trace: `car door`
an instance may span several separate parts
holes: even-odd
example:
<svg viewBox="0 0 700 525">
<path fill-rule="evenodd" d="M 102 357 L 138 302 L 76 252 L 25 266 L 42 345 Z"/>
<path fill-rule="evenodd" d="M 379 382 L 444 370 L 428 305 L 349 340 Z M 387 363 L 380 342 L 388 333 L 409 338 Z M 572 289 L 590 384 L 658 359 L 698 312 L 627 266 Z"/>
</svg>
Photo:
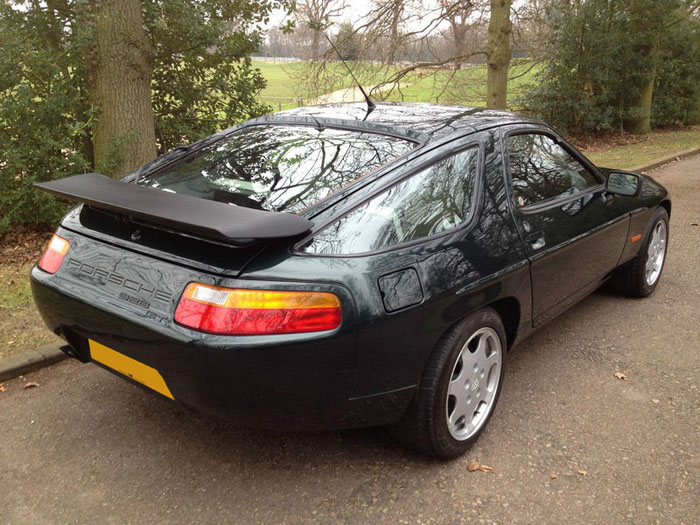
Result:
<svg viewBox="0 0 700 525">
<path fill-rule="evenodd" d="M 624 246 L 628 230 L 629 215 L 619 201 L 605 191 L 604 180 L 595 167 L 558 136 L 546 128 L 534 126 L 505 130 L 503 140 L 511 198 L 515 219 L 530 259 L 533 303 L 533 325 L 541 324 L 563 310 L 598 285 L 602 278 L 616 266 Z"/>
</svg>

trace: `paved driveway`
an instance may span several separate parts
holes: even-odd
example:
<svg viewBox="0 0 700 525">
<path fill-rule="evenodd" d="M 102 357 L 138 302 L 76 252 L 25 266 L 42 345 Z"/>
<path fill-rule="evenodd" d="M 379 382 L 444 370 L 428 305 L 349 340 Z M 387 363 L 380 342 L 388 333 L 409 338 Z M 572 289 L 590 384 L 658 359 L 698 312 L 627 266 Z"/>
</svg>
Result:
<svg viewBox="0 0 700 525">
<path fill-rule="evenodd" d="M 487 432 L 465 458 L 447 463 L 428 461 L 397 445 L 380 429 L 318 433 L 275 433 L 244 429 L 178 412 L 175 407 L 93 366 L 68 361 L 6 384 L 7 392 L 0 394 L 0 521 L 6 523 L 129 522 L 348 522 L 352 523 L 453 522 L 470 519 L 486 522 L 655 523 L 697 523 L 700 510 L 700 202 L 700 157 L 673 164 L 655 174 L 672 192 L 674 199 L 669 260 L 656 294 L 647 300 L 627 300 L 600 290 L 532 336 L 509 360 L 502 397 Z M 467 472 L 467 464 L 475 458 L 495 469 L 497 473 Z M 38 388 L 22 389 L 27 380 L 40 383 Z M 626 373 L 626 381 L 615 378 L 614 372 Z"/>
</svg>

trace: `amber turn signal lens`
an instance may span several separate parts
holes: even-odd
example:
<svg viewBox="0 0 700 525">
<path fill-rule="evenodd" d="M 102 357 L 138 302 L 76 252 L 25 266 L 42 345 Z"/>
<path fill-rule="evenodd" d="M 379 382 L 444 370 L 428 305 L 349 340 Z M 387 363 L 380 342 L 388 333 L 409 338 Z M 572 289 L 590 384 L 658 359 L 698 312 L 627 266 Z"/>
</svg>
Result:
<svg viewBox="0 0 700 525">
<path fill-rule="evenodd" d="M 186 288 L 175 312 L 175 321 L 179 324 L 203 332 L 226 335 L 258 335 L 313 332 L 332 330 L 341 325 L 341 306 L 338 297 L 328 292 L 284 291 L 236 289 L 218 287 L 199 283 L 190 283 Z"/>
<path fill-rule="evenodd" d="M 70 244 L 67 240 L 55 234 L 54 234 L 50 240 L 39 262 L 39 268 L 53 275 L 58 270 L 62 263 L 69 248 Z"/>
</svg>

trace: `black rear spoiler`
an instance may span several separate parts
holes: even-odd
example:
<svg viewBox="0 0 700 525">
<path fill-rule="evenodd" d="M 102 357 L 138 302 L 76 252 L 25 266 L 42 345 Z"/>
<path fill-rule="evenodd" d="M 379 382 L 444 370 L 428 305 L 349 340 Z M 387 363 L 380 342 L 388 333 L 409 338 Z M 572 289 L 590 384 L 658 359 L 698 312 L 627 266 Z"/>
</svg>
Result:
<svg viewBox="0 0 700 525">
<path fill-rule="evenodd" d="M 83 203 L 96 208 L 140 219 L 146 222 L 214 239 L 229 241 L 248 239 L 271 239 L 297 236 L 311 229 L 313 222 L 298 215 L 287 213 L 262 211 L 165 191 L 111 179 L 96 173 L 87 173 L 44 183 L 34 183 L 38 189 L 68 200 Z"/>
</svg>

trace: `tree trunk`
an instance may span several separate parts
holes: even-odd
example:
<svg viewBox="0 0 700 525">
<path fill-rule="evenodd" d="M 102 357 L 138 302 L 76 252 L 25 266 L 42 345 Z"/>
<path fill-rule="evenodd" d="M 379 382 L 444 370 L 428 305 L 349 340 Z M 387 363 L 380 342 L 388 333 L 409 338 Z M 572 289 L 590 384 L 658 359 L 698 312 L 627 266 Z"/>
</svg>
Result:
<svg viewBox="0 0 700 525">
<path fill-rule="evenodd" d="M 624 126 L 625 131 L 635 134 L 647 134 L 651 133 L 651 126 L 650 122 L 653 93 L 655 81 L 656 66 L 653 66 L 650 78 L 646 80 L 640 92 L 639 99 L 628 108 L 634 112 L 633 116 L 624 121 Z"/>
<path fill-rule="evenodd" d="M 321 30 L 312 29 L 312 45 L 311 56 L 312 60 L 317 60 L 320 55 L 320 50 Z"/>
<path fill-rule="evenodd" d="M 464 54 L 466 50 L 466 44 L 465 46 L 467 29 L 466 20 L 462 20 L 460 24 L 454 19 L 450 21 L 454 44 L 454 54 L 457 56 Z M 461 69 L 463 64 L 459 61 L 454 68 Z"/>
<path fill-rule="evenodd" d="M 643 83 L 640 87 L 639 96 L 628 104 L 628 109 L 632 111 L 632 115 L 624 121 L 623 126 L 625 131 L 635 134 L 647 134 L 651 133 L 651 121 L 650 123 L 652 102 L 657 70 L 655 56 L 657 49 L 657 44 L 655 44 L 649 49 L 647 62 L 651 67 Z"/>
<path fill-rule="evenodd" d="M 404 7 L 402 1 L 397 1 L 392 5 L 391 22 L 390 49 L 388 55 L 387 64 L 392 65 L 395 63 L 396 56 L 400 43 L 399 25 Z"/>
<path fill-rule="evenodd" d="M 488 56 L 487 79 L 487 106 L 491 108 L 506 109 L 508 71 L 511 58 L 510 40 L 511 28 L 510 12 L 512 0 L 491 0 L 491 8 L 488 32 Z"/>
<path fill-rule="evenodd" d="M 119 176 L 134 170 L 156 156 L 154 116 L 151 95 L 151 83 L 153 64 L 153 51 L 145 33 L 140 0 L 100 0 L 89 3 L 94 19 L 94 48 L 88 59 L 89 81 L 91 103 L 99 109 L 99 120 L 95 127 L 93 141 L 96 168 L 113 176 Z"/>
</svg>

